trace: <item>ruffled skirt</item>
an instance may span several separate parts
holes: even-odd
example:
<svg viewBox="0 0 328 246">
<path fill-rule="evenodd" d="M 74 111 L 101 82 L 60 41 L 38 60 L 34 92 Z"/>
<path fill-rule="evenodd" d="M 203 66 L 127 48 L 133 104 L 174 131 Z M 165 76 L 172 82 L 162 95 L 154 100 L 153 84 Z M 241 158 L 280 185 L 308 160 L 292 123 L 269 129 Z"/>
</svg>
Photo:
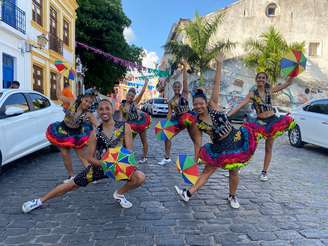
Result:
<svg viewBox="0 0 328 246">
<path fill-rule="evenodd" d="M 46 134 L 47 139 L 53 144 L 59 147 L 72 148 L 79 149 L 83 147 L 87 144 L 88 141 L 93 129 L 92 125 L 88 123 L 84 123 L 81 127 L 76 129 L 67 127 L 65 123 L 63 122 L 56 122 L 51 124 L 50 124 L 47 129 Z"/>
<path fill-rule="evenodd" d="M 135 120 L 127 121 L 131 128 L 134 133 L 141 133 L 145 131 L 146 129 L 150 127 L 151 123 L 151 117 L 147 113 L 141 112 L 139 114 L 139 118 Z"/>
<path fill-rule="evenodd" d="M 228 170 L 232 170 L 245 167 L 247 163 L 251 158 L 255 151 L 257 146 L 257 135 L 251 128 L 241 126 L 239 130 L 233 129 L 231 133 L 225 138 L 215 143 L 208 143 L 201 147 L 199 157 L 205 164 L 221 168 Z"/>
<path fill-rule="evenodd" d="M 296 123 L 293 118 L 288 115 L 281 116 L 279 117 L 275 115 L 271 116 L 271 117 L 263 119 L 258 118 L 255 122 L 248 122 L 244 124 L 246 126 L 252 128 L 255 132 L 259 134 L 259 136 L 266 139 L 267 138 L 272 138 L 274 139 L 284 134 L 284 132 L 289 130 L 295 127 Z"/>
</svg>

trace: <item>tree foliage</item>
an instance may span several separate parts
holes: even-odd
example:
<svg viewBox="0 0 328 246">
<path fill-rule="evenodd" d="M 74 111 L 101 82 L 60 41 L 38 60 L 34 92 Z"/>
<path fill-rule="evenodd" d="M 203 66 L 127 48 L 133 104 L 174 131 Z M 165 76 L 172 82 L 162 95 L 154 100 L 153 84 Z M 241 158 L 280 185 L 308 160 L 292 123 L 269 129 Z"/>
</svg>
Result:
<svg viewBox="0 0 328 246">
<path fill-rule="evenodd" d="M 182 58 L 186 59 L 191 66 L 196 72 L 200 72 L 200 80 L 202 84 L 204 80 L 204 73 L 209 67 L 211 61 L 216 58 L 220 51 L 227 51 L 231 49 L 236 45 L 228 40 L 223 40 L 217 41 L 217 38 L 214 37 L 218 29 L 224 18 L 223 14 L 217 14 L 216 16 L 207 19 L 202 17 L 196 12 L 194 19 L 188 23 L 183 27 L 181 27 L 178 31 L 185 35 L 186 39 L 186 42 L 174 40 L 172 40 L 163 47 L 169 52 L 174 55 L 174 62 L 179 62 Z"/>
<path fill-rule="evenodd" d="M 250 67 L 256 67 L 256 72 L 264 71 L 268 73 L 270 83 L 275 84 L 280 76 L 281 71 L 280 64 L 280 60 L 289 49 L 295 49 L 300 51 L 304 51 L 305 44 L 304 42 L 300 43 L 297 42 L 289 44 L 287 42 L 284 38 L 274 27 L 270 27 L 268 31 L 264 33 L 262 33 L 259 39 L 250 39 L 245 42 L 244 47 L 245 51 L 248 52 L 246 57 L 244 59 L 245 64 Z"/>
<path fill-rule="evenodd" d="M 124 37 L 123 32 L 124 28 L 130 26 L 131 22 L 124 13 L 121 4 L 121 0 L 78 0 L 79 7 L 77 11 L 76 34 L 77 41 L 84 43 L 110 53 L 115 56 L 141 64 L 143 49 L 127 43 Z M 91 52 L 77 47 L 77 55 L 81 57 L 82 62 L 87 68 L 85 79 L 85 83 L 87 87 L 96 86 L 103 92 L 108 92 L 113 86 L 117 82 L 126 75 L 126 69 L 122 66 L 113 63 L 102 56 L 94 54 Z"/>
</svg>

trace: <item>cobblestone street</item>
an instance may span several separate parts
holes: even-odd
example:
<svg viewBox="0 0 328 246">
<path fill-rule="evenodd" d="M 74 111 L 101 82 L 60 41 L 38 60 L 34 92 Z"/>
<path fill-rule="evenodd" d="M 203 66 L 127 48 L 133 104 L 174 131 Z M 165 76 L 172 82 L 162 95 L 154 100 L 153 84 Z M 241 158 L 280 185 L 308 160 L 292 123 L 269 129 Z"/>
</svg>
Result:
<svg viewBox="0 0 328 246">
<path fill-rule="evenodd" d="M 127 198 L 135 205 L 130 209 L 122 209 L 111 196 L 119 184 L 109 179 L 89 186 L 55 199 L 29 214 L 22 214 L 21 209 L 22 202 L 39 197 L 66 178 L 66 173 L 60 153 L 44 150 L 17 161 L 6 167 L 0 178 L 0 245 L 22 245 L 27 246 L 36 245 L 66 246 L 83 245 L 97 246 L 118 245 L 174 245 L 273 246 L 323 246 L 328 244 L 328 151 L 314 146 L 297 149 L 290 146 L 286 135 L 276 141 L 268 182 L 258 181 L 262 165 L 264 146 L 262 141 L 247 169 L 242 170 L 238 195 L 241 206 L 239 210 L 232 210 L 226 200 L 228 193 L 228 180 L 220 170 L 215 173 L 204 188 L 194 195 L 188 204 L 181 202 L 174 190 L 174 185 L 178 184 L 182 185 L 182 179 L 178 176 L 174 162 L 163 167 L 156 164 L 163 156 L 164 145 L 155 139 L 153 128 L 148 133 L 150 145 L 149 162 L 138 166 L 146 175 L 146 182 L 143 187 L 127 194 Z M 176 159 L 178 153 L 193 153 L 193 147 L 186 132 L 182 132 L 174 141 L 172 157 Z M 76 174 L 83 167 L 75 157 L 74 164 Z M 141 153 L 139 137 L 135 144 L 138 158 Z"/>
</svg>

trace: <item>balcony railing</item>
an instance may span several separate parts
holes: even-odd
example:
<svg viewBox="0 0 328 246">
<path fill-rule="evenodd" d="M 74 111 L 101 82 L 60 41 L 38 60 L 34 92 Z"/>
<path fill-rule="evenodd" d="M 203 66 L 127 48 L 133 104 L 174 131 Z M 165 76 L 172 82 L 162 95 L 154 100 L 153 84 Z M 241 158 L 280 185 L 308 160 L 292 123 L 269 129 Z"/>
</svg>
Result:
<svg viewBox="0 0 328 246">
<path fill-rule="evenodd" d="M 63 41 L 58 37 L 57 36 L 57 35 L 50 33 L 49 34 L 49 49 L 50 49 L 62 55 L 63 55 Z"/>
<path fill-rule="evenodd" d="M 5 23 L 19 31 L 24 34 L 25 34 L 26 26 L 26 15 L 24 11 L 8 0 L 0 0 L 0 21 L 4 22 Z"/>
</svg>

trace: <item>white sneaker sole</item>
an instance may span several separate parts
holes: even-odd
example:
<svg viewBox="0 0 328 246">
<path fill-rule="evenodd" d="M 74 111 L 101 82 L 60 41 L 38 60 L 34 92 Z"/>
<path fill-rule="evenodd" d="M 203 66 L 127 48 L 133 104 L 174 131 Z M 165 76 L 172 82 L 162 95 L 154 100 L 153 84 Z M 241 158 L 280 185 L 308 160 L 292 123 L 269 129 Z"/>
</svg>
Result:
<svg viewBox="0 0 328 246">
<path fill-rule="evenodd" d="M 177 186 L 174 186 L 176 191 L 179 196 L 184 202 L 188 202 L 189 200 L 189 198 L 187 199 L 186 200 L 182 194 L 182 190 Z"/>
</svg>

